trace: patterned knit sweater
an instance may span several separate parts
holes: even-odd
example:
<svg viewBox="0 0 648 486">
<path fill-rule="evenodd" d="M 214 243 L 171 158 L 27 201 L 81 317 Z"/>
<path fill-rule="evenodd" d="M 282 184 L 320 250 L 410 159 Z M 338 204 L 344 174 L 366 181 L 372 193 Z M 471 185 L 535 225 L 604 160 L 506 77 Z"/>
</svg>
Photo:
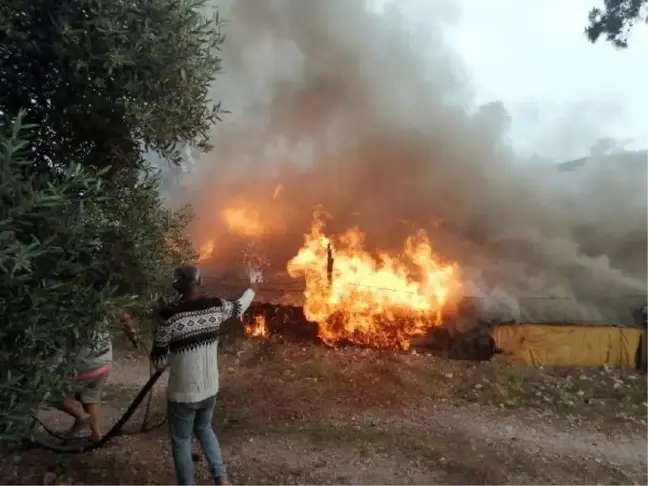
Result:
<svg viewBox="0 0 648 486">
<path fill-rule="evenodd" d="M 227 320 L 240 318 L 250 305 L 255 295 L 254 290 L 248 289 L 238 300 L 232 301 L 224 300 L 213 297 L 203 297 L 193 300 L 182 300 L 159 311 L 163 321 L 159 326 L 151 353 L 151 360 L 158 369 L 170 365 L 170 372 L 167 397 L 170 401 L 184 403 L 195 403 L 215 395 L 219 388 L 219 377 L 217 355 L 219 335 L 223 332 L 222 325 Z"/>
</svg>

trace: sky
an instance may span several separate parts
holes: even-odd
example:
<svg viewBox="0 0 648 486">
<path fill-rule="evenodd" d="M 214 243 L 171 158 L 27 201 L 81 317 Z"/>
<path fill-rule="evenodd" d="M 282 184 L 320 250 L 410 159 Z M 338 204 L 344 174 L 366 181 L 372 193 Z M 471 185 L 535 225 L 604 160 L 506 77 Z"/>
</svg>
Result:
<svg viewBox="0 0 648 486">
<path fill-rule="evenodd" d="M 627 50 L 617 50 L 603 40 L 592 45 L 583 34 L 589 10 L 601 0 L 540 0 L 536 1 L 506 0 L 457 0 L 458 8 L 451 12 L 455 24 L 445 32 L 446 40 L 462 58 L 470 78 L 477 103 L 501 100 L 512 118 L 509 138 L 518 152 L 526 156 L 535 155 L 563 160 L 568 160 L 587 155 L 597 140 L 607 137 L 613 138 L 619 146 L 631 149 L 645 149 L 648 145 L 648 27 L 642 24 L 635 27 Z M 416 23 L 423 24 L 434 8 L 438 16 L 438 0 L 414 1 L 407 11 Z"/>
</svg>

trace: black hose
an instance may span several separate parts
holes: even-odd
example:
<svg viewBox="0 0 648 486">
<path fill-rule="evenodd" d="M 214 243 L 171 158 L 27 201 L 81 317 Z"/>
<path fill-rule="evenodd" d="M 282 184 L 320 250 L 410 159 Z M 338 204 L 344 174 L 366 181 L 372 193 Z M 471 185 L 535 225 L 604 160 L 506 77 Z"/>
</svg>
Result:
<svg viewBox="0 0 648 486">
<path fill-rule="evenodd" d="M 142 427 L 138 430 L 127 432 L 119 431 L 118 436 L 127 436 L 143 434 L 156 430 L 162 426 L 168 421 L 166 416 L 153 425 L 147 426 L 145 422 Z M 34 426 L 38 425 L 46 432 L 51 436 L 63 442 L 70 441 L 70 438 L 63 437 L 57 432 L 52 429 L 36 416 L 33 416 L 34 422 Z"/>
<path fill-rule="evenodd" d="M 58 434 L 58 433 L 50 428 L 43 422 L 34 414 L 32 414 L 32 416 L 34 420 L 32 427 L 32 433 L 36 425 L 40 425 L 48 434 L 61 441 L 66 441 L 67 439 Z"/>
<path fill-rule="evenodd" d="M 32 445 L 59 453 L 70 453 L 74 454 L 88 452 L 102 447 L 110 440 L 119 434 L 120 430 L 131 417 L 135 411 L 150 391 L 165 370 L 163 369 L 155 372 L 149 379 L 147 383 L 143 386 L 127 409 L 121 417 L 109 431 L 99 440 L 79 446 L 53 446 L 40 441 L 33 436 L 26 440 Z M 55 437 L 60 438 L 59 436 L 44 425 L 39 419 L 35 418 L 44 428 L 49 434 Z M 150 431 L 162 425 L 165 421 L 165 419 L 158 424 L 148 430 Z"/>
<path fill-rule="evenodd" d="M 153 395 L 151 392 L 148 396 L 147 402 L 145 408 L 141 429 L 142 434 L 146 431 L 146 427 L 149 417 L 151 409 Z M 152 363 L 149 363 L 150 371 L 151 376 L 154 372 L 154 367 Z"/>
<path fill-rule="evenodd" d="M 54 446 L 45 443 L 33 437 L 33 436 L 25 440 L 28 444 L 59 453 L 69 453 L 74 454 L 88 452 L 102 447 L 110 440 L 120 434 L 121 429 L 130 418 L 166 369 L 161 369 L 152 374 L 148 381 L 138 393 L 133 401 L 122 416 L 112 428 L 99 440 L 79 446 Z M 231 329 L 233 322 L 240 322 L 240 318 L 236 317 L 222 324 L 218 334 L 221 337 L 229 333 Z M 41 420 L 34 416 L 34 427 L 37 423 L 42 426 L 44 430 L 52 436 L 62 441 L 66 440 L 45 425 Z M 157 429 L 166 423 L 166 416 L 161 421 L 149 428 L 142 427 L 139 433 L 145 433 Z M 140 348 L 135 340 L 133 343 L 136 348 Z"/>
</svg>

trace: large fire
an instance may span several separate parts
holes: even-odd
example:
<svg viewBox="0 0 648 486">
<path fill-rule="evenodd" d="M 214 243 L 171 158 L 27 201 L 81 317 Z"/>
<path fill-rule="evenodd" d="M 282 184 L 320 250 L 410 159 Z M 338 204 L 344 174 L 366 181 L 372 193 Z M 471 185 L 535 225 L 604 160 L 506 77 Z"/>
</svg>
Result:
<svg viewBox="0 0 648 486">
<path fill-rule="evenodd" d="M 427 235 L 423 232 L 407 238 L 401 255 L 395 256 L 382 252 L 374 256 L 364 250 L 364 234 L 357 229 L 350 229 L 334 241 L 323 234 L 324 222 L 317 212 L 313 225 L 297 255 L 288 263 L 288 272 L 293 278 L 302 277 L 306 280 L 304 311 L 306 318 L 319 324 L 319 337 L 329 345 L 345 341 L 377 347 L 409 349 L 412 338 L 423 334 L 432 327 L 440 324 L 444 313 L 459 294 L 461 285 L 456 264 L 444 264 L 433 251 Z"/>
<path fill-rule="evenodd" d="M 461 285 L 458 265 L 444 262 L 435 253 L 425 232 L 420 232 L 407 238 L 399 254 L 385 252 L 371 253 L 365 249 L 364 234 L 357 228 L 349 229 L 337 238 L 324 235 L 324 220 L 321 212 L 317 211 L 309 233 L 305 235 L 304 243 L 287 265 L 287 271 L 292 278 L 305 279 L 304 313 L 307 320 L 318 323 L 320 339 L 330 345 L 343 342 L 349 342 L 376 347 L 408 349 L 411 345 L 412 338 L 423 335 L 432 327 L 439 325 L 460 297 Z M 229 205 L 220 211 L 221 220 L 229 233 L 255 241 L 259 238 L 281 230 L 283 222 L 279 216 L 243 201 Z M 253 324 L 245 328 L 248 337 L 267 337 L 270 332 L 261 316 L 257 316 Z M 209 240 L 200 247 L 200 261 L 208 260 L 214 256 L 215 240 Z M 272 197 L 276 199 L 283 189 L 278 185 Z M 249 246 L 245 254 L 249 260 L 253 248 Z"/>
<path fill-rule="evenodd" d="M 256 238 L 264 235 L 267 231 L 267 227 L 264 223 L 260 212 L 254 208 L 242 205 L 225 208 L 220 212 L 221 218 L 228 230 L 237 235 L 250 238 Z"/>
<path fill-rule="evenodd" d="M 198 261 L 203 262 L 209 260 L 213 256 L 215 247 L 215 241 L 212 239 L 207 241 L 200 246 L 199 253 Z"/>
<path fill-rule="evenodd" d="M 264 224 L 264 219 L 258 209 L 249 205 L 239 203 L 228 206 L 220 211 L 220 218 L 226 229 L 229 233 L 246 238 L 257 238 L 266 234 L 269 230 L 268 225 Z M 203 263 L 213 258 L 215 251 L 215 239 L 210 239 L 201 244 L 199 251 L 199 255 L 198 262 Z"/>
</svg>

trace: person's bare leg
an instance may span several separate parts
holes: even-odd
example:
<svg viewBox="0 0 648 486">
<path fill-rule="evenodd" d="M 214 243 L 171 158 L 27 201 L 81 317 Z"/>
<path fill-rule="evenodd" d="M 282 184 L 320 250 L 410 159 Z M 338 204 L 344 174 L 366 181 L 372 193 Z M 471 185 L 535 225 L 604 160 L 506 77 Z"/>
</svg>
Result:
<svg viewBox="0 0 648 486">
<path fill-rule="evenodd" d="M 84 410 L 89 416 L 88 424 L 92 432 L 92 438 L 96 440 L 100 439 L 102 435 L 101 430 L 101 403 L 83 403 Z"/>
<path fill-rule="evenodd" d="M 71 398 L 66 398 L 57 407 L 59 410 L 64 412 L 71 416 L 75 419 L 74 423 L 71 427 L 65 434 L 66 437 L 71 437 L 77 434 L 82 428 L 88 424 L 89 417 L 80 412 L 76 406 L 76 401 Z"/>
<path fill-rule="evenodd" d="M 64 412 L 73 417 L 77 421 L 83 420 L 85 417 L 78 409 L 76 406 L 76 401 L 71 398 L 65 398 L 56 408 L 59 410 Z"/>
<path fill-rule="evenodd" d="M 101 375 L 88 383 L 80 395 L 81 402 L 86 413 L 88 413 L 90 417 L 88 423 L 92 433 L 92 439 L 98 440 L 102 437 L 101 424 L 101 405 L 103 390 L 107 380 L 108 374 L 106 373 Z"/>
</svg>

